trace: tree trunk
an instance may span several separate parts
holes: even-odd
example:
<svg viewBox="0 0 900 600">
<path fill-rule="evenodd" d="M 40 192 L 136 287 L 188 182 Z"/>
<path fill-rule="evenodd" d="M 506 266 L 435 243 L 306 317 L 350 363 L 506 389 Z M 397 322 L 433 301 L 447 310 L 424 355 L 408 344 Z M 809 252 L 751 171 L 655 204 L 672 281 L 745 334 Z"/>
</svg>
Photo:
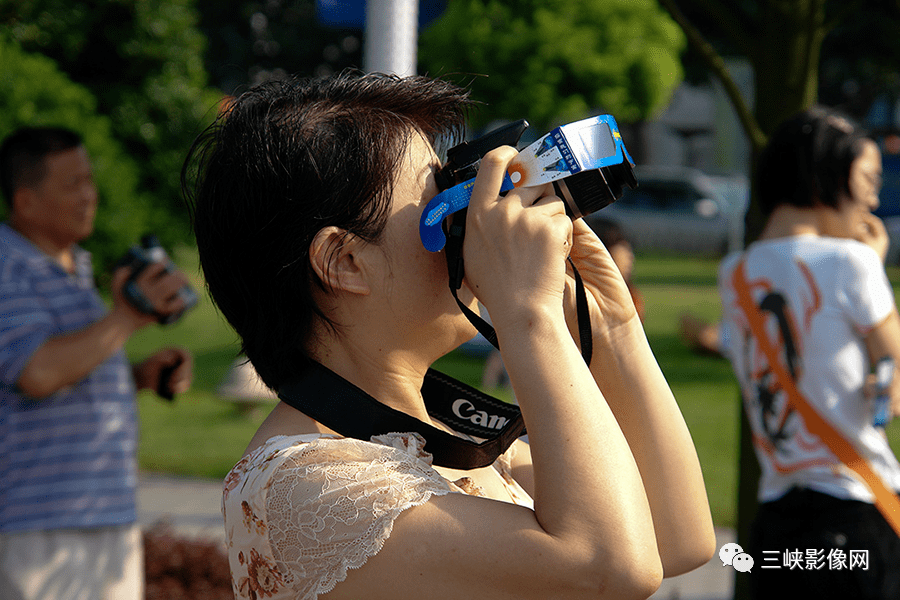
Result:
<svg viewBox="0 0 900 600">
<path fill-rule="evenodd" d="M 756 102 L 754 114 L 760 128 L 768 137 L 781 122 L 817 102 L 818 76 L 821 47 L 826 33 L 824 0 L 802 0 L 798 1 L 772 0 L 760 9 L 760 41 L 752 57 Z M 758 237 L 764 225 L 764 218 L 759 209 L 754 192 L 745 220 L 745 241 L 749 243 Z M 755 148 L 750 167 L 755 169 L 759 149 Z"/>
<path fill-rule="evenodd" d="M 754 111 L 757 124 L 768 138 L 781 122 L 817 102 L 819 60 L 822 43 L 826 34 L 824 0 L 772 0 L 760 9 L 760 41 L 751 59 L 753 64 L 756 102 Z M 757 492 L 760 468 L 753 449 L 752 436 L 745 412 L 741 409 L 739 463 L 737 532 L 738 543 L 745 547 L 748 541 L 750 526 L 757 510 Z M 760 210 L 753 174 L 759 159 L 761 147 L 754 147 L 751 159 L 751 199 L 745 218 L 745 245 L 759 238 L 765 224 L 765 217 Z M 735 577 L 734 600 L 745 600 L 750 597 L 747 577 Z"/>
</svg>

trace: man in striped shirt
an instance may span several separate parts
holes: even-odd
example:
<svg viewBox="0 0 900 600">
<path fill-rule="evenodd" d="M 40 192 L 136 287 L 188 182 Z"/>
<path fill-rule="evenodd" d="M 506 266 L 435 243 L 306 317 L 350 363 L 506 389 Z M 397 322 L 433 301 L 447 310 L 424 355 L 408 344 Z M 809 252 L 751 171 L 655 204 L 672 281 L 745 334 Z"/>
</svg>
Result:
<svg viewBox="0 0 900 600">
<path fill-rule="evenodd" d="M 54 598 L 143 599 L 142 546 L 135 508 L 137 419 L 134 392 L 143 387 L 158 389 L 162 370 L 176 366 L 165 393 L 185 392 L 191 380 L 191 358 L 184 349 L 166 348 L 134 367 L 126 359 L 122 346 L 133 333 L 156 320 L 131 306 L 123 297 L 121 289 L 130 272 L 127 267 L 116 270 L 112 282 L 112 308 L 108 310 L 96 291 L 89 254 L 76 245 L 92 232 L 97 200 L 90 161 L 78 135 L 59 128 L 24 128 L 9 136 L 0 148 L 0 186 L 7 204 L 9 221 L 0 225 L 0 597 L 15 599 Z M 181 273 L 169 273 L 160 262 L 145 269 L 138 279 L 140 288 L 161 315 L 184 308 L 176 292 L 186 281 Z"/>
</svg>

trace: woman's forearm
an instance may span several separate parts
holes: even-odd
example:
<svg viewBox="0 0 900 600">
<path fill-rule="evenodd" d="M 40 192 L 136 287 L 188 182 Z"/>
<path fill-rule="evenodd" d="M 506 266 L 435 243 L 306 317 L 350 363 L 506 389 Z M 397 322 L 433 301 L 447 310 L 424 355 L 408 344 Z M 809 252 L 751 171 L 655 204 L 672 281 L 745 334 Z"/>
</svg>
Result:
<svg viewBox="0 0 900 600">
<path fill-rule="evenodd" d="M 506 366 L 528 428 L 534 474 L 536 516 L 542 527 L 553 536 L 572 539 L 574 544 L 595 545 L 596 560 L 611 566 L 618 561 L 644 563 L 647 568 L 659 563 L 650 511 L 640 474 L 627 441 L 571 338 L 560 313 L 558 321 L 543 315 L 517 327 L 505 328 L 500 323 L 497 328 Z"/>
<path fill-rule="evenodd" d="M 627 440 L 639 469 L 652 513 L 659 550 L 666 576 L 676 575 L 693 569 L 709 560 L 715 552 L 715 537 L 703 478 L 693 442 L 680 410 L 660 369 L 639 323 L 635 321 L 616 330 L 614 339 L 596 343 L 591 369 L 593 375 Z"/>
</svg>

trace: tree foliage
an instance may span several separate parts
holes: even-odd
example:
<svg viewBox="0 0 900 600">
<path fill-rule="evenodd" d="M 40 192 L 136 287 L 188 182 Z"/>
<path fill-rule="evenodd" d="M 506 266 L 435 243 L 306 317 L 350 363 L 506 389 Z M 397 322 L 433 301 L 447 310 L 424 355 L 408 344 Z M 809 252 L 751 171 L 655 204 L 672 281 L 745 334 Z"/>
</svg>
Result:
<svg viewBox="0 0 900 600">
<path fill-rule="evenodd" d="M 85 245 L 95 254 L 95 264 L 108 265 L 144 232 L 144 224 L 152 220 L 153 207 L 149 195 L 138 191 L 139 171 L 136 161 L 126 153 L 114 136 L 111 119 L 97 113 L 97 100 L 86 87 L 73 83 L 48 57 L 24 52 L 16 42 L 0 35 L 0 137 L 4 137 L 19 127 L 48 125 L 65 127 L 81 133 L 91 158 L 100 201 L 94 235 Z"/>
<path fill-rule="evenodd" d="M 852 3 L 853 12 L 850 18 L 838 18 L 823 42 L 823 55 L 820 72 L 819 95 L 820 101 L 839 107 L 857 118 L 865 117 L 874 101 L 881 96 L 893 103 L 900 99 L 900 77 L 897 67 L 900 62 L 900 37 L 897 33 L 900 26 L 900 3 L 896 0 L 874 0 L 864 5 L 858 2 Z M 894 117 L 894 128 L 900 125 Z"/>
<path fill-rule="evenodd" d="M 359 67 L 362 63 L 362 30 L 349 28 L 327 28 L 318 24 L 315 0 L 196 0 L 201 17 L 200 26 L 208 35 L 207 68 L 214 84 L 229 93 L 247 85 L 252 85 L 271 78 L 280 78 L 288 74 L 325 75 L 350 67 Z"/>
<path fill-rule="evenodd" d="M 682 78 L 680 55 L 685 39 L 678 27 L 653 0 L 456 0 L 449 2 L 446 12 L 420 35 L 420 73 L 458 77 L 471 82 L 474 98 L 486 104 L 476 116 L 477 124 L 495 119 L 528 118 L 532 123 L 544 128 L 601 111 L 613 114 L 621 123 L 637 122 L 663 107 Z"/>
<path fill-rule="evenodd" d="M 188 237 L 187 211 L 181 200 L 179 172 L 188 148 L 204 124 L 213 117 L 222 94 L 209 88 L 203 61 L 205 38 L 198 29 L 194 0 L 94 0 L 79 2 L 64 0 L 0 0 L 0 23 L 26 52 L 42 54 L 52 59 L 71 80 L 87 88 L 95 97 L 98 112 L 108 117 L 113 135 L 139 164 L 139 188 L 151 194 L 156 204 L 165 210 L 153 211 L 146 228 L 156 230 L 162 239 L 170 243 Z"/>
</svg>

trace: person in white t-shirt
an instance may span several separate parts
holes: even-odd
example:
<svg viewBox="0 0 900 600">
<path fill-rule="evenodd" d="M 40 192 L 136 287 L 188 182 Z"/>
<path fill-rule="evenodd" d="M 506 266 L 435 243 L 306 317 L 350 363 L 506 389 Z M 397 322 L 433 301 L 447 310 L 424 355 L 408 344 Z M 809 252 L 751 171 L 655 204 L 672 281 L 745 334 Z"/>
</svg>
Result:
<svg viewBox="0 0 900 600">
<path fill-rule="evenodd" d="M 882 168 L 879 147 L 846 117 L 830 109 L 815 106 L 781 124 L 761 157 L 756 175 L 758 197 L 768 220 L 761 237 L 744 251 L 727 256 L 720 268 L 719 281 L 728 354 L 740 384 L 761 471 L 758 494 L 760 508 L 752 527 L 749 553 L 759 565 L 779 568 L 755 569 L 750 574 L 753 597 L 900 598 L 900 508 L 895 491 L 900 489 L 900 465 L 891 450 L 883 428 L 875 426 L 871 370 L 879 359 L 900 360 L 900 321 L 883 265 L 887 249 L 886 228 L 872 212 L 878 207 Z M 900 388 L 896 377 L 888 389 L 893 416 L 900 412 Z M 801 552 L 800 568 L 786 557 Z M 851 569 L 851 553 L 858 558 Z"/>
</svg>

